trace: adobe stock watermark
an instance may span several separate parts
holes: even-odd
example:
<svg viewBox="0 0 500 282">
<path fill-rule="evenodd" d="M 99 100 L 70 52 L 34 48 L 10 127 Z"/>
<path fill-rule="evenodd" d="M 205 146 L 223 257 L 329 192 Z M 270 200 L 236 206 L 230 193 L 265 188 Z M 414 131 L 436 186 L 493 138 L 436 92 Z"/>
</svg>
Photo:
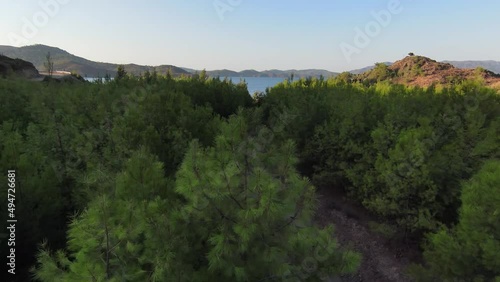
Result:
<svg viewBox="0 0 500 282">
<path fill-rule="evenodd" d="M 224 15 L 228 12 L 232 12 L 236 8 L 242 4 L 243 0 L 214 0 L 213 5 L 216 12 L 220 20 L 220 21 L 224 21 L 225 17 Z"/>
<path fill-rule="evenodd" d="M 344 41 L 339 46 L 347 62 L 351 62 L 353 54 L 358 54 L 370 44 L 373 38 L 377 37 L 381 33 L 383 29 L 389 26 L 394 16 L 400 14 L 404 9 L 400 0 L 390 0 L 387 4 L 387 8 L 377 12 L 371 10 L 372 20 L 365 24 L 364 28 L 356 27 L 354 28 L 355 34 L 351 45 Z"/>
<path fill-rule="evenodd" d="M 29 17 L 21 17 L 22 25 L 20 33 L 10 32 L 7 35 L 11 45 L 16 46 L 29 45 L 29 40 L 34 38 L 38 33 L 41 29 L 48 25 L 51 19 L 55 17 L 60 11 L 62 6 L 68 4 L 71 0 L 39 0 L 38 4 L 40 9 L 35 12 Z"/>
</svg>

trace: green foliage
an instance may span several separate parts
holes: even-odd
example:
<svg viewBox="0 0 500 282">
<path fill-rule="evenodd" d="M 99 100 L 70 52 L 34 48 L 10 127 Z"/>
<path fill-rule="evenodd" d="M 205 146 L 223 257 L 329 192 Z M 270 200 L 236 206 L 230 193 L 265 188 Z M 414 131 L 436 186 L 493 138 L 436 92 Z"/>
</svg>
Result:
<svg viewBox="0 0 500 282">
<path fill-rule="evenodd" d="M 415 65 L 411 72 L 411 75 L 414 76 L 420 76 L 424 74 L 424 73 L 420 65 Z"/>
<path fill-rule="evenodd" d="M 377 180 L 381 182 L 377 187 L 378 189 L 375 195 L 367 197 L 364 202 L 368 208 L 384 216 L 392 218 L 396 217 L 399 225 L 412 230 L 420 228 L 432 229 L 435 225 L 432 216 L 436 211 L 438 187 L 432 181 L 429 176 L 431 172 L 425 160 L 429 156 L 428 149 L 424 142 L 425 138 L 429 136 L 429 131 L 422 128 L 402 131 L 397 138 L 393 148 L 389 149 L 387 157 L 380 154 L 375 162 L 375 171 L 379 176 Z"/>
<path fill-rule="evenodd" d="M 256 281 L 269 277 L 301 277 L 307 281 L 316 281 L 325 275 L 334 275 L 353 271 L 358 263 L 359 257 L 351 252 L 342 256 L 336 242 L 331 237 L 331 229 L 318 230 L 312 226 L 312 217 L 315 205 L 314 189 L 306 179 L 300 177 L 295 171 L 296 158 L 294 156 L 295 146 L 291 141 L 281 144 L 267 145 L 260 132 L 257 136 L 249 136 L 247 126 L 242 117 L 233 117 L 222 128 L 213 148 L 201 148 L 197 142 L 193 142 L 177 175 L 177 191 L 188 201 L 182 210 L 184 224 L 188 226 L 186 230 L 195 242 L 204 242 L 195 253 L 207 253 L 207 262 L 199 267 L 207 273 L 204 282 L 221 279 L 225 281 Z M 307 269 L 303 264 L 309 259 L 316 269 Z M 315 251 L 326 252 L 323 256 L 313 256 Z"/>
<path fill-rule="evenodd" d="M 320 230 L 312 225 L 315 198 L 314 189 L 306 179 L 300 177 L 295 170 L 294 146 L 292 142 L 264 146 L 265 140 L 248 136 L 245 122 L 242 117 L 233 117 L 223 126 L 214 147 L 202 148 L 196 140 L 192 142 L 177 176 L 175 195 L 163 173 L 162 164 L 143 149 L 133 153 L 125 166 L 125 170 L 117 176 L 114 189 L 93 199 L 83 213 L 73 219 L 68 232 L 68 256 L 59 250 L 54 257 L 44 243 L 38 255 L 38 267 L 33 269 L 36 278 L 42 281 L 224 281 L 251 281 L 268 278 L 288 280 L 297 277 L 309 281 L 317 281 L 324 277 L 353 272 L 359 264 L 359 254 L 341 250 L 332 236 L 333 226 Z"/>
<path fill-rule="evenodd" d="M 335 77 L 337 79 L 335 80 L 341 81 L 347 83 L 349 83 L 353 81 L 354 75 L 349 72 L 343 72 L 339 74 L 339 75 Z"/>
<path fill-rule="evenodd" d="M 378 224 L 371 228 L 395 239 L 401 237 L 418 242 L 430 231 L 426 258 L 434 272 L 418 271 L 427 280 L 452 280 L 462 274 L 469 280 L 494 278 L 497 261 L 496 212 L 498 193 L 492 166 L 500 156 L 500 96 L 477 81 L 423 89 L 373 81 L 365 86 L 346 74 L 326 80 L 310 78 L 283 82 L 252 99 L 244 83 L 234 85 L 229 80 L 211 79 L 204 73 L 179 79 L 150 70 L 140 77 L 122 75 L 121 79 L 78 84 L 60 83 L 40 83 L 0 78 L 0 166 L 3 170 L 14 169 L 18 172 L 17 211 L 19 218 L 18 270 L 23 273 L 38 260 L 34 272 L 41 281 L 125 281 L 256 281 L 260 279 L 317 281 L 325 275 L 333 276 L 354 271 L 359 262 L 359 256 L 340 247 L 332 236 L 333 228 L 319 229 L 312 224 L 315 207 L 314 187 L 343 191 L 378 217 Z M 378 65 L 374 73 L 381 77 L 394 75 L 386 66 Z M 45 242 L 36 258 L 36 243 Z M 445 265 L 442 277 L 437 272 L 439 265 Z M 0 213 L 5 216 L 7 206 L 1 206 Z M 18 280 L 23 281 L 30 277 L 20 275 Z M 3 254 L 7 245 L 1 244 Z"/>
<path fill-rule="evenodd" d="M 157 240 L 169 234 L 164 217 L 175 204 L 175 198 L 171 197 L 167 200 L 165 196 L 168 188 L 167 181 L 163 175 L 162 164 L 142 149 L 134 154 L 128 162 L 124 171 L 117 176 L 116 184 L 113 191 L 96 197 L 91 201 L 83 213 L 73 219 L 69 227 L 67 249 L 71 255 L 66 255 L 63 251 L 59 251 L 53 257 L 46 244 L 42 244 L 38 257 L 38 267 L 33 269 L 36 278 L 42 281 L 151 281 L 165 281 L 152 278 L 172 263 L 173 257 L 169 255 L 171 244 L 174 245 L 174 236 L 168 237 L 169 243 L 161 242 Z M 158 235 L 159 228 L 163 229 L 164 235 Z"/>
<path fill-rule="evenodd" d="M 444 229 L 430 235 L 424 254 L 425 259 L 428 266 L 428 270 L 416 268 L 417 275 L 422 278 L 429 277 L 443 281 L 454 281 L 458 279 L 465 281 L 495 281 L 500 279 L 500 224 L 500 161 L 494 160 L 485 163 L 479 172 L 464 184 L 461 197 L 462 203 L 460 210 L 460 219 L 457 226 L 450 230 Z"/>
<path fill-rule="evenodd" d="M 85 210 L 97 195 L 113 196 L 117 179 L 121 179 L 119 194 L 134 194 L 135 185 L 146 185 L 137 197 L 152 200 L 151 193 L 157 193 L 162 199 L 170 197 L 173 190 L 163 189 L 146 192 L 151 186 L 135 181 L 135 177 L 141 176 L 141 164 L 161 162 L 158 166 L 143 172 L 145 177 L 160 171 L 169 177 L 173 177 L 186 152 L 189 142 L 195 138 L 205 145 L 211 145 L 219 129 L 220 117 L 209 104 L 196 105 L 192 98 L 199 89 L 204 89 L 206 85 L 190 78 L 176 79 L 161 76 L 153 73 L 148 80 L 130 77 L 117 81 L 78 84 L 58 83 L 44 84 L 13 79 L 0 80 L 0 96 L 4 101 L 0 106 L 0 166 L 2 170 L 17 169 L 20 188 L 17 192 L 17 214 L 20 218 L 18 227 L 17 267 L 20 281 L 28 280 L 28 268 L 35 262 L 36 245 L 46 238 L 51 248 L 60 249 L 65 247 L 64 239 L 69 215 Z M 222 92 L 227 95 L 226 114 L 231 114 L 239 108 L 248 106 L 242 97 L 245 92 L 251 102 L 246 88 L 219 84 L 213 86 L 213 91 L 206 94 L 207 99 Z M 136 154 L 137 149 L 142 147 L 144 152 L 151 152 L 156 156 L 129 164 L 127 160 Z M 127 166 L 136 167 L 128 174 L 122 174 Z M 4 205 L 0 210 L 2 217 L 6 216 L 6 210 Z M 6 253 L 7 244 L 1 244 L 2 253 Z M 241 98 L 233 101 L 229 98 L 233 94 Z M 165 185 L 171 185 L 173 180 L 167 180 Z M 149 235 L 156 240 L 160 237 Z"/>
<path fill-rule="evenodd" d="M 283 133 L 297 142 L 300 154 L 299 168 L 309 167 L 301 171 L 311 176 L 317 185 L 330 189 L 343 189 L 353 198 L 375 213 L 404 231 L 405 237 L 411 235 L 417 239 L 427 230 L 432 230 L 443 223 L 449 225 L 457 221 L 457 210 L 460 204 L 460 181 L 468 178 L 477 171 L 484 161 L 498 155 L 499 145 L 498 133 L 499 95 L 475 82 L 467 82 L 448 88 L 443 88 L 438 91 L 433 88 L 423 89 L 380 83 L 368 87 L 353 83 L 347 83 L 334 79 L 312 89 L 299 84 L 283 84 L 272 89 L 261 104 L 265 114 L 264 120 L 273 121 L 273 109 L 285 109 L 296 117 Z M 318 85 L 320 81 L 313 81 L 310 85 Z"/>
<path fill-rule="evenodd" d="M 73 71 L 71 72 L 71 76 L 83 82 L 85 82 L 85 79 L 79 74 Z"/>
<path fill-rule="evenodd" d="M 118 81 L 123 79 L 126 78 L 127 74 L 127 73 L 123 65 L 119 65 L 117 69 L 117 73 L 115 77 L 115 80 Z"/>
<path fill-rule="evenodd" d="M 369 75 L 367 77 L 368 81 L 373 82 L 377 82 L 384 81 L 390 78 L 395 76 L 395 75 L 394 71 L 390 70 L 386 64 L 384 63 L 376 63 L 374 69 L 370 71 Z"/>
<path fill-rule="evenodd" d="M 479 66 L 475 68 L 475 73 L 479 75 L 480 74 L 484 74 L 482 73 L 486 72 L 486 69 L 482 67 Z"/>
<path fill-rule="evenodd" d="M 46 56 L 46 62 L 44 64 L 45 69 L 49 76 L 53 76 L 52 75 L 54 71 L 54 63 L 51 56 L 50 52 L 49 51 Z"/>
<path fill-rule="evenodd" d="M 0 167 L 3 171 L 16 170 L 16 185 L 14 193 L 16 201 L 14 213 L 18 221 L 16 225 L 16 259 L 17 265 L 16 269 L 19 279 L 27 279 L 28 269 L 30 265 L 34 263 L 33 252 L 39 242 L 45 238 L 50 238 L 53 242 L 53 246 L 60 248 L 64 246 L 64 229 L 67 222 L 63 216 L 66 210 L 67 199 L 64 195 L 64 187 L 52 165 L 52 159 L 44 154 L 41 150 L 45 144 L 44 136 L 36 126 L 30 125 L 23 136 L 19 127 L 6 120 L 0 127 Z M 5 240 L 1 240 L 0 251 L 4 254 L 8 254 L 10 248 Z M 0 209 L 1 218 L 7 219 L 8 205 L 3 205 Z M 3 199 L 7 199 L 7 189 L 1 189 L 0 195 Z"/>
</svg>

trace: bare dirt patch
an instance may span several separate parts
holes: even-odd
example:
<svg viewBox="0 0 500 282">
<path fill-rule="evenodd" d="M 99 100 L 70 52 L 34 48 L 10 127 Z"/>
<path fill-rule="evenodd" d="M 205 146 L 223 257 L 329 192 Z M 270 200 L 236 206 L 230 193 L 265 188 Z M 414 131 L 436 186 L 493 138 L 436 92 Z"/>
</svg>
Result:
<svg viewBox="0 0 500 282">
<path fill-rule="evenodd" d="M 330 224 L 334 224 L 335 228 L 335 236 L 341 245 L 355 250 L 361 253 L 363 257 L 361 266 L 356 274 L 342 277 L 333 281 L 382 282 L 395 282 L 412 281 L 406 274 L 406 269 L 412 261 L 419 261 L 419 252 L 417 247 L 413 246 L 408 246 L 401 242 L 389 239 L 373 231 L 369 227 L 369 222 L 375 221 L 374 217 L 369 215 L 363 208 L 346 199 L 340 192 L 331 191 L 334 189 L 322 190 L 318 191 L 319 205 L 316 217 L 316 221 L 318 225 L 323 226 Z"/>
</svg>

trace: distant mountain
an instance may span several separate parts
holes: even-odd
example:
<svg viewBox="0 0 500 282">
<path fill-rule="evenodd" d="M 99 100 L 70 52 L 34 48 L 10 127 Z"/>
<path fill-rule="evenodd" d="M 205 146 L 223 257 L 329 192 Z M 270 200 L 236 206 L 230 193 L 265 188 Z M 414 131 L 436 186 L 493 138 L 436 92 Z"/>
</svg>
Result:
<svg viewBox="0 0 500 282">
<path fill-rule="evenodd" d="M 319 77 L 322 76 L 326 78 L 337 76 L 340 73 L 321 69 L 309 69 L 299 70 L 294 69 L 290 70 L 284 70 L 286 71 L 274 70 L 265 71 L 262 73 L 264 73 L 271 77 L 289 77 L 293 74 L 295 78 L 315 77 Z"/>
<path fill-rule="evenodd" d="M 18 58 L 27 61 L 32 62 L 39 71 L 45 70 L 44 63 L 46 60 L 46 55 L 50 52 L 52 58 L 54 63 L 54 70 L 61 71 L 73 71 L 83 76 L 94 77 L 103 77 L 107 74 L 115 76 L 118 64 L 104 63 L 91 61 L 71 54 L 64 50 L 54 47 L 43 45 L 36 45 L 21 47 L 4 46 L 0 45 L 0 54 L 13 58 Z M 126 64 L 124 69 L 129 73 L 136 75 L 155 69 L 159 73 L 165 74 L 169 69 L 173 75 L 189 74 L 190 73 L 178 67 L 170 65 L 163 65 L 154 67 L 150 66 L 144 66 L 133 64 Z"/>
<path fill-rule="evenodd" d="M 376 66 L 374 65 L 370 66 L 369 66 L 362 68 L 349 71 L 347 71 L 353 74 L 359 74 L 364 73 L 371 70 Z M 382 63 L 388 66 L 389 66 L 393 63 L 391 62 L 384 62 Z"/>
<path fill-rule="evenodd" d="M 325 70 L 317 69 L 295 70 L 275 70 L 277 69 L 261 71 L 253 70 L 244 70 L 239 72 L 231 70 L 225 69 L 220 70 L 213 70 L 207 71 L 207 74 L 212 77 L 269 77 L 288 78 L 293 74 L 295 78 L 318 77 L 322 76 L 326 78 L 338 75 L 338 73 L 332 72 Z M 196 70 L 184 68 L 184 70 L 191 72 L 191 73 L 200 72 L 199 70 Z"/>
<path fill-rule="evenodd" d="M 92 77 L 103 77 L 107 74 L 115 76 L 118 64 L 107 63 L 91 61 L 71 54 L 66 51 L 59 48 L 42 45 L 36 45 L 21 47 L 4 46 L 0 44 L 0 54 L 8 57 L 21 59 L 32 63 L 40 72 L 45 70 L 44 64 L 46 60 L 46 56 L 49 51 L 54 63 L 54 69 L 57 71 L 75 72 L 83 76 Z M 206 73 L 212 77 L 273 77 L 286 78 L 292 75 L 296 78 L 311 77 L 318 77 L 322 76 L 326 78 L 338 75 L 338 73 L 320 69 L 290 70 L 279 70 L 275 69 L 262 71 L 252 70 L 236 71 L 225 69 L 220 70 L 211 70 Z M 164 74 L 170 70 L 173 75 L 188 75 L 201 71 L 188 68 L 181 68 L 173 65 L 147 66 L 132 64 L 126 64 L 125 68 L 127 72 L 136 75 L 149 71 L 155 70 L 159 73 Z M 500 62 L 496 61 L 445 61 L 442 63 L 448 63 L 458 68 L 471 69 L 481 67 L 495 73 L 500 73 Z M 362 74 L 373 69 L 376 66 L 366 66 L 368 67 L 349 71 L 351 74 Z M 384 61 L 384 65 L 390 66 L 394 63 Z"/>
<path fill-rule="evenodd" d="M 92 77 L 103 77 L 107 74 L 115 76 L 118 64 L 107 63 L 91 61 L 84 58 L 73 55 L 64 50 L 54 47 L 39 44 L 30 46 L 20 47 L 4 46 L 0 45 L 0 54 L 10 57 L 25 60 L 33 63 L 40 72 L 45 70 L 46 55 L 50 52 L 54 65 L 55 71 L 71 72 L 75 72 L 83 76 Z M 293 70 L 267 70 L 263 71 L 251 70 L 244 70 L 239 72 L 227 69 L 206 71 L 210 77 L 274 77 L 285 78 L 289 77 L 293 74 L 295 78 L 312 77 L 318 77 L 322 76 L 326 78 L 338 75 L 337 73 L 319 69 Z M 181 68 L 173 65 L 149 66 L 145 66 L 134 64 L 126 64 L 125 68 L 127 72 L 136 75 L 155 69 L 159 73 L 165 74 L 169 69 L 173 75 L 187 75 L 201 72 L 202 71 L 189 68 Z"/>
<path fill-rule="evenodd" d="M 240 75 L 238 72 L 226 69 L 221 70 L 207 71 L 207 75 L 211 76 L 212 77 L 239 77 Z M 199 72 L 198 70 L 197 72 Z"/>
<path fill-rule="evenodd" d="M 182 69 L 189 73 L 193 74 L 197 72 L 199 72 L 199 71 L 195 69 L 182 67 Z"/>
<path fill-rule="evenodd" d="M 461 68 L 474 68 L 481 67 L 488 70 L 492 71 L 492 72 L 500 74 L 500 62 L 491 60 L 487 60 L 489 61 L 443 61 L 443 62 L 452 64 L 456 67 Z"/>
</svg>

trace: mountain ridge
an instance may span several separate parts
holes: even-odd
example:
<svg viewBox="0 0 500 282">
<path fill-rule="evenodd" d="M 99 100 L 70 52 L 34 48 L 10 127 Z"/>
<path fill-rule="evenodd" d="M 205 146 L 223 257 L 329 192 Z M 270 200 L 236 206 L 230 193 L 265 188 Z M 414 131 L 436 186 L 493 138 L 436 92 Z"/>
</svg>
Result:
<svg viewBox="0 0 500 282">
<path fill-rule="evenodd" d="M 103 77 L 106 75 L 115 76 L 119 64 L 92 61 L 72 54 L 62 49 L 55 47 L 38 44 L 21 47 L 17 47 L 0 45 L 0 54 L 14 58 L 18 58 L 27 61 L 32 62 L 35 67 L 40 71 L 44 69 L 44 64 L 46 61 L 46 55 L 50 52 L 54 65 L 54 70 L 75 72 L 83 76 L 94 77 Z M 144 66 L 130 63 L 132 64 L 124 64 L 126 71 L 134 75 L 138 75 L 147 71 L 151 71 L 155 70 L 159 73 L 165 73 L 170 70 L 173 75 L 190 75 L 187 71 L 172 65 L 148 66 Z"/>
<path fill-rule="evenodd" d="M 0 45 L 0 54 L 10 57 L 25 60 L 33 63 L 39 71 L 43 71 L 46 60 L 46 56 L 49 51 L 54 62 L 54 70 L 63 71 L 75 72 L 83 76 L 94 77 L 102 77 L 107 74 L 115 77 L 117 68 L 120 64 L 92 61 L 85 58 L 74 55 L 63 49 L 56 47 L 39 44 L 27 46 L 17 47 L 4 45 Z M 207 75 L 214 77 L 280 77 L 285 78 L 293 75 L 298 78 L 311 76 L 316 77 L 322 76 L 326 77 L 338 75 L 338 73 L 320 69 L 290 70 L 271 70 L 259 71 L 251 69 L 240 71 L 235 71 L 226 69 L 220 70 L 212 70 L 206 71 Z M 124 64 L 125 70 L 131 74 L 138 75 L 147 71 L 151 72 L 155 70 L 159 73 L 164 74 L 170 70 L 173 75 L 189 75 L 203 71 L 190 68 L 179 67 L 172 65 L 168 65 L 150 66 L 131 63 L 129 64 Z"/>
<path fill-rule="evenodd" d="M 304 69 L 300 70 L 296 69 L 283 70 L 273 69 L 269 70 L 259 71 L 253 69 L 249 69 L 240 71 L 236 71 L 225 69 L 220 70 L 210 70 L 206 71 L 209 76 L 215 77 L 219 76 L 220 77 L 268 77 L 287 78 L 293 76 L 297 78 L 314 77 L 329 77 L 338 75 L 339 73 L 326 70 L 322 69 Z M 199 72 L 198 70 L 191 70 L 192 73 Z"/>
<path fill-rule="evenodd" d="M 17 58 L 31 62 L 40 71 L 44 70 L 45 57 L 49 51 L 54 61 L 54 66 L 55 70 L 64 71 L 73 71 L 83 76 L 94 77 L 103 77 L 107 74 L 115 77 L 117 68 L 120 64 L 92 61 L 72 54 L 60 48 L 40 44 L 27 46 L 17 47 L 4 45 L 0 45 L 0 54 L 13 58 Z M 237 71 L 226 69 L 210 70 L 206 71 L 207 75 L 211 77 L 272 77 L 287 78 L 293 76 L 297 78 L 312 77 L 327 77 L 336 76 L 340 73 L 321 69 L 294 69 L 282 70 L 274 69 L 259 71 L 252 69 Z M 169 71 L 174 75 L 190 75 L 203 71 L 171 65 L 150 66 L 131 63 L 124 65 L 127 72 L 135 75 L 139 75 L 147 71 L 151 72 L 155 70 L 160 74 L 164 74 Z M 500 73 L 500 62 L 492 60 L 477 61 L 473 60 L 465 61 L 442 61 L 442 63 L 449 63 L 458 68 L 470 69 L 480 67 L 495 73 Z M 374 69 L 375 65 L 348 71 L 347 72 L 354 74 L 361 74 Z M 386 66 L 391 66 L 393 62 L 383 62 Z"/>
</svg>

